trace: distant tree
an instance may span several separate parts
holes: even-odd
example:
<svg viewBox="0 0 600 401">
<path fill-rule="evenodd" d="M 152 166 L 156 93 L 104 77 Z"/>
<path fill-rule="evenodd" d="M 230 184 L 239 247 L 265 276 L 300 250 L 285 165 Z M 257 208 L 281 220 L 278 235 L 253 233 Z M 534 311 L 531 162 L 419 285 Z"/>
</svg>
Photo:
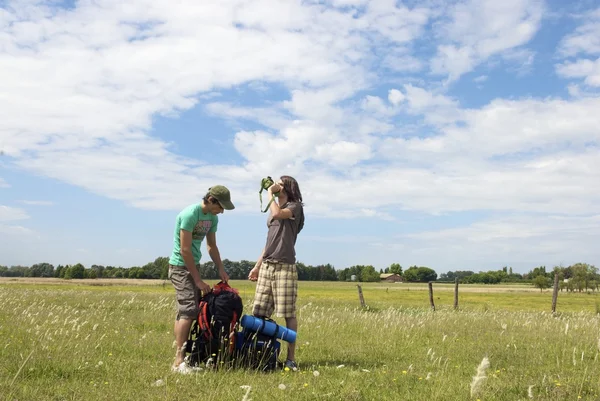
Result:
<svg viewBox="0 0 600 401">
<path fill-rule="evenodd" d="M 35 264 L 30 267 L 30 271 L 31 277 L 54 277 L 54 267 L 52 264 L 48 263 L 37 263 L 39 264 Z"/>
<path fill-rule="evenodd" d="M 534 279 L 538 276 L 541 275 L 547 277 L 549 277 L 549 275 L 547 271 L 546 270 L 546 266 L 539 266 L 535 268 L 528 273 L 527 272 L 527 277 L 530 279 Z"/>
<path fill-rule="evenodd" d="M 402 275 L 403 271 L 402 266 L 398 263 L 392 263 L 389 267 L 389 273 L 395 274 Z"/>
<path fill-rule="evenodd" d="M 364 282 L 379 282 L 381 279 L 379 274 L 375 269 L 373 266 L 369 265 L 363 268 L 361 272 L 361 281 Z"/>
<path fill-rule="evenodd" d="M 105 267 L 101 265 L 95 265 L 95 264 L 91 266 L 91 270 L 94 270 L 95 272 L 96 278 L 102 278 L 104 273 Z M 90 279 L 91 277 L 91 271 L 90 273 Z"/>
<path fill-rule="evenodd" d="M 473 271 L 449 271 L 446 273 L 442 273 L 440 276 L 439 280 L 444 281 L 454 281 L 456 277 L 460 280 L 475 274 Z"/>
<path fill-rule="evenodd" d="M 544 275 L 538 275 L 533 279 L 532 283 L 535 287 L 540 289 L 540 292 L 544 291 L 543 290 L 543 289 L 550 288 L 551 284 L 551 279 L 548 277 Z"/>
<path fill-rule="evenodd" d="M 422 267 L 412 266 L 405 271 L 403 276 L 405 281 L 412 282 L 424 282 L 435 281 L 437 278 L 437 273 L 433 269 L 426 267 Z"/>
<path fill-rule="evenodd" d="M 77 263 L 76 265 L 71 266 L 67 268 L 64 277 L 66 279 L 83 279 L 84 277 L 85 272 L 85 268 L 81 263 Z"/>
</svg>

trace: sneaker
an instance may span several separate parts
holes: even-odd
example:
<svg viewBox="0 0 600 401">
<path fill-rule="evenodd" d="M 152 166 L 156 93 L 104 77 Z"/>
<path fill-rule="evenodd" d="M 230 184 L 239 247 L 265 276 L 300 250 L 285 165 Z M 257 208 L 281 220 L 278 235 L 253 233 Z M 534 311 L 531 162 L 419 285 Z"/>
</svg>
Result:
<svg viewBox="0 0 600 401">
<path fill-rule="evenodd" d="M 171 371 L 172 369 L 172 372 L 184 374 L 189 374 L 193 372 L 192 368 L 188 366 L 185 362 L 182 362 L 180 365 L 176 366 L 172 366 Z"/>
<path fill-rule="evenodd" d="M 284 368 L 288 368 L 289 370 L 296 371 L 298 370 L 298 367 L 296 362 L 288 359 L 288 360 L 285 361 Z"/>
</svg>

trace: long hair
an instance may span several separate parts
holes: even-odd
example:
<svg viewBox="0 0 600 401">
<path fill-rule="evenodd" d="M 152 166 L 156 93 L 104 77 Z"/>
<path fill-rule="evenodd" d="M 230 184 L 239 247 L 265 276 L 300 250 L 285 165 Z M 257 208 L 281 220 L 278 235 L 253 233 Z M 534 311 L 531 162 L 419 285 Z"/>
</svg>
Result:
<svg viewBox="0 0 600 401">
<path fill-rule="evenodd" d="M 283 188 L 287 196 L 289 202 L 298 202 L 302 204 L 303 201 L 301 192 L 298 183 L 295 178 L 285 175 L 280 177 L 283 183 Z"/>
</svg>

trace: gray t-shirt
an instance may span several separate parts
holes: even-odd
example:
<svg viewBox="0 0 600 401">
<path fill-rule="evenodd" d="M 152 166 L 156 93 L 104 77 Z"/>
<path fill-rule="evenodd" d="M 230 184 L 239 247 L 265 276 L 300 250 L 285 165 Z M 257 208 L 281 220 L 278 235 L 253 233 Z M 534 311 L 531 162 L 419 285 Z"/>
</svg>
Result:
<svg viewBox="0 0 600 401">
<path fill-rule="evenodd" d="M 283 263 L 293 264 L 296 262 L 295 245 L 298 233 L 302 230 L 304 223 L 303 205 L 299 202 L 289 202 L 279 207 L 282 209 L 288 208 L 292 213 L 294 218 L 280 220 L 272 218 L 270 214 L 267 223 L 268 231 L 267 240 L 263 257 L 264 261 L 275 261 Z"/>
</svg>

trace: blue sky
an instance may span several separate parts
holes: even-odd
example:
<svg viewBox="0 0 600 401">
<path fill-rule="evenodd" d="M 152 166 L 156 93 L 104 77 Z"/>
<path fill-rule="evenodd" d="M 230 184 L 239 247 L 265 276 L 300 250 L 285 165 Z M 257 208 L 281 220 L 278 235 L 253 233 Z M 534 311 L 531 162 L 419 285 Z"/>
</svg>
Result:
<svg viewBox="0 0 600 401">
<path fill-rule="evenodd" d="M 175 217 L 183 207 L 200 200 L 207 188 L 217 183 L 229 186 L 237 209 L 221 216 L 217 240 L 223 258 L 256 260 L 266 239 L 266 215 L 259 211 L 258 187 L 262 177 L 289 174 L 298 178 L 305 200 L 306 225 L 297 242 L 297 259 L 308 264 L 330 263 L 339 269 L 356 264 L 371 264 L 380 269 L 392 264 L 429 266 L 437 271 L 499 269 L 506 265 L 521 273 L 534 267 L 585 262 L 600 266 L 600 112 L 600 1 L 565 2 L 532 0 L 428 2 L 378 0 L 177 2 L 138 0 L 123 8 L 118 2 L 0 2 L 0 266 L 42 262 L 136 266 L 170 254 Z"/>
</svg>

